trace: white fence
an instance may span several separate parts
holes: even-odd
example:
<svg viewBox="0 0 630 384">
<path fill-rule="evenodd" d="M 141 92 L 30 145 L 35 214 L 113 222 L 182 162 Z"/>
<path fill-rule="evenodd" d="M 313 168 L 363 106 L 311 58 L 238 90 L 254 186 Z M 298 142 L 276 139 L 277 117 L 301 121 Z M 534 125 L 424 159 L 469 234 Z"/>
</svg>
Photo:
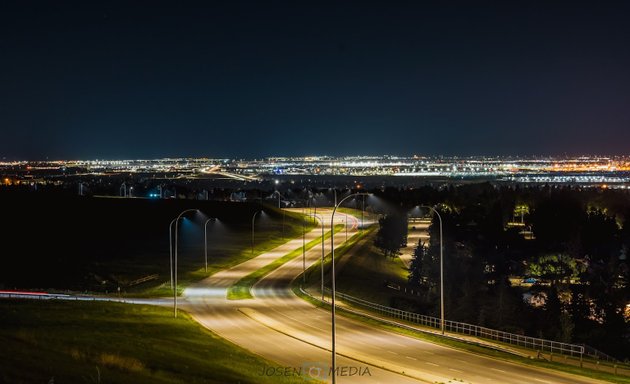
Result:
<svg viewBox="0 0 630 384">
<path fill-rule="evenodd" d="M 544 352 L 580 357 L 584 355 L 586 351 L 584 346 L 531 337 L 492 329 L 471 324 L 445 320 L 444 326 L 446 331 L 488 339 L 508 344 L 515 345 Z M 433 328 L 440 329 L 440 319 L 438 318 L 401 310 L 385 306 L 337 292 L 335 297 L 343 300 L 369 309 L 386 316 Z M 598 359 L 602 357 L 599 354 L 590 356 Z M 330 295 L 330 289 L 325 288 L 325 291 Z"/>
</svg>

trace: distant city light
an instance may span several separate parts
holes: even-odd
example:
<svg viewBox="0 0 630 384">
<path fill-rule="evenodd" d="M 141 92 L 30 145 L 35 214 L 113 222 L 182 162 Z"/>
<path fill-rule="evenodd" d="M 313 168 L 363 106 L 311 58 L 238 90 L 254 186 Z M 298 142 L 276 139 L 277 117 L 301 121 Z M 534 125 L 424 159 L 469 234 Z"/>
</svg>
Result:
<svg viewBox="0 0 630 384">
<path fill-rule="evenodd" d="M 261 159 L 163 158 L 165 159 L 112 160 L 28 161 L 0 162 L 0 173 L 5 185 L 39 182 L 38 176 L 100 176 L 144 174 L 170 174 L 177 178 L 218 177 L 247 182 L 267 180 L 277 185 L 282 181 L 279 176 L 289 178 L 288 183 L 293 183 L 290 177 L 317 176 L 384 176 L 414 178 L 432 178 L 493 180 L 508 183 L 561 184 L 576 184 L 604 189 L 627 188 L 630 183 L 630 156 L 527 157 L 495 157 L 491 156 L 451 157 L 438 156 L 426 157 L 416 155 L 412 157 L 388 156 L 345 156 L 273 157 Z M 161 197 L 161 195 L 151 192 L 148 197 Z"/>
</svg>

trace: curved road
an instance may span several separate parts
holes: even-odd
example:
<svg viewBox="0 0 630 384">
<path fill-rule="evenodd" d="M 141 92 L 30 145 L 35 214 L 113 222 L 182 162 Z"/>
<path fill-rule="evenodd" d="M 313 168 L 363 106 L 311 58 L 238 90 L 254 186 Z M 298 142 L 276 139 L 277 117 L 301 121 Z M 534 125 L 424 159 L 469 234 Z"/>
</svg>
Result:
<svg viewBox="0 0 630 384">
<path fill-rule="evenodd" d="M 226 289 L 241 278 L 302 245 L 302 238 L 291 241 L 269 252 L 227 270 L 222 271 L 185 290 L 182 306 L 200 323 L 230 341 L 278 363 L 278 367 L 261 367 L 260 374 L 295 374 L 323 378 L 329 381 L 330 345 L 330 312 L 316 307 L 296 297 L 290 290 L 290 282 L 303 271 L 302 257 L 297 257 L 264 277 L 253 289 L 254 299 L 232 301 L 226 299 Z M 596 380 L 489 358 L 423 341 L 370 326 L 361 322 L 337 316 L 337 383 L 393 383 L 448 382 L 517 384 L 526 383 L 558 383 L 567 384 L 600 383 Z M 321 258 L 321 248 L 318 244 L 306 253 L 306 266 Z M 317 228 L 306 234 L 306 242 L 321 236 L 321 228 Z M 335 236 L 335 247 L 339 246 L 346 238 L 342 231 Z M 321 209 L 321 213 L 328 229 L 331 211 Z M 335 214 L 335 221 L 341 223 L 345 216 Z M 349 234 L 357 232 L 355 219 Z M 330 248 L 330 238 L 326 244 L 326 253 Z"/>
</svg>

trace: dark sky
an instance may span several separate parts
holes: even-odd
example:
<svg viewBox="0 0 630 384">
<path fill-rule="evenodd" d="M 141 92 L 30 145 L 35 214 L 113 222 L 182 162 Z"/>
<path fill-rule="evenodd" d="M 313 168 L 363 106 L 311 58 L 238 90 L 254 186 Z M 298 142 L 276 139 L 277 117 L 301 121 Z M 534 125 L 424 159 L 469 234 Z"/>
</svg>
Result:
<svg viewBox="0 0 630 384">
<path fill-rule="evenodd" d="M 296 1 L 276 2 L 92 1 L 3 1 L 0 5 L 0 159 L 149 158 L 182 156 L 249 157 L 292 155 L 420 154 L 427 155 L 630 154 L 630 1 L 398 1 Z"/>
</svg>

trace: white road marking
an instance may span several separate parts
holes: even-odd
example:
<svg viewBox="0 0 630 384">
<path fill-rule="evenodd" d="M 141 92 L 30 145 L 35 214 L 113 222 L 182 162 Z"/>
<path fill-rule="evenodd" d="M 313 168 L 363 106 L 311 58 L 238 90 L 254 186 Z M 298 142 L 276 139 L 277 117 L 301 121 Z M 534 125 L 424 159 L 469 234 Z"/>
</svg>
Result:
<svg viewBox="0 0 630 384">
<path fill-rule="evenodd" d="M 405 356 L 407 359 L 416 360 L 416 361 L 419 359 L 413 358 L 415 357 Z"/>
<path fill-rule="evenodd" d="M 454 372 L 463 373 L 463 371 L 457 369 L 449 368 L 449 370 Z"/>
<path fill-rule="evenodd" d="M 507 373 L 506 371 L 499 369 L 493 368 L 489 368 L 492 370 L 503 373 Z"/>
<path fill-rule="evenodd" d="M 438 366 L 440 365 L 436 364 L 430 362 L 426 362 L 426 364 L 431 365 L 436 367 L 440 367 Z"/>
</svg>

